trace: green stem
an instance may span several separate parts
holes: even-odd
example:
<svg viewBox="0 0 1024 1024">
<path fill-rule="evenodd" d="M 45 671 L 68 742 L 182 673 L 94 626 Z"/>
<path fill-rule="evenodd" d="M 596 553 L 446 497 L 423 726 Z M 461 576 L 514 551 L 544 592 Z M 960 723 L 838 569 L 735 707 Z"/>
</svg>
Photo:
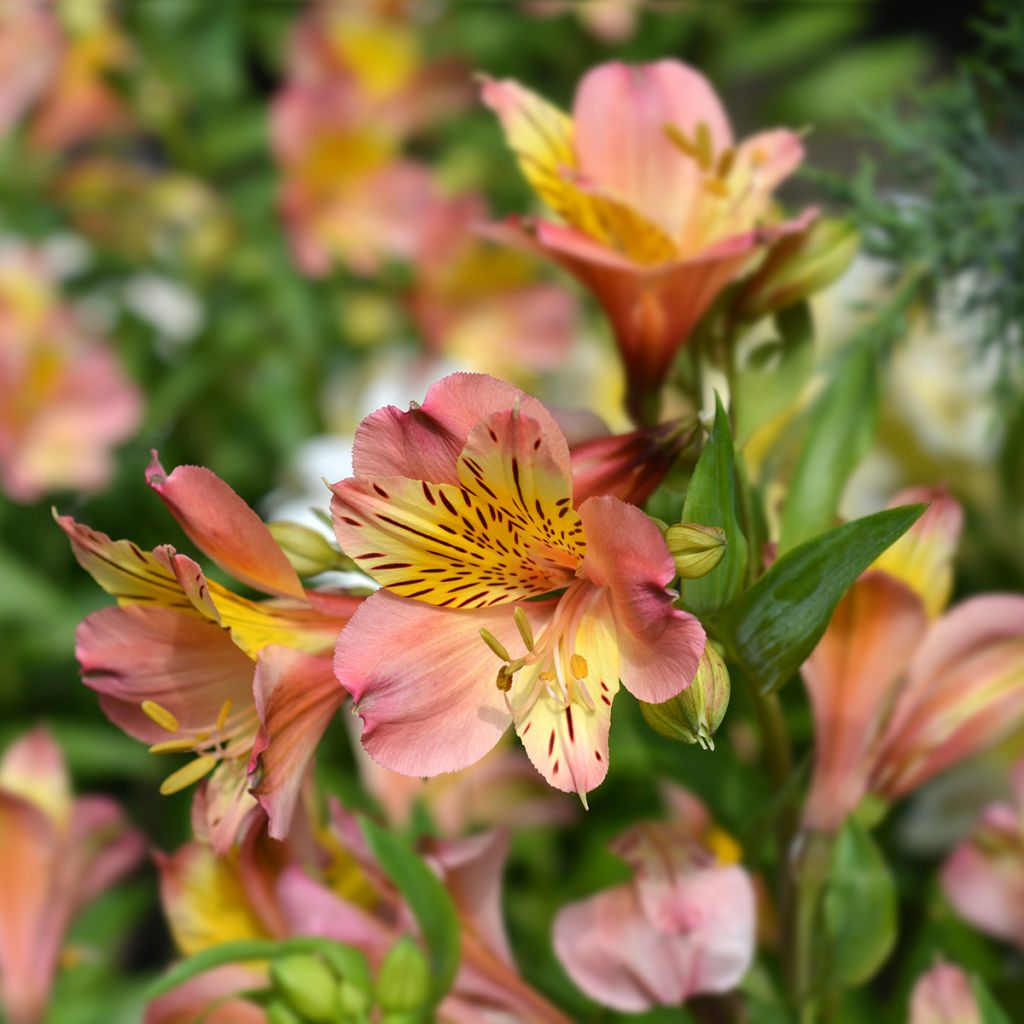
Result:
<svg viewBox="0 0 1024 1024">
<path fill-rule="evenodd" d="M 791 1002 L 798 1009 L 799 1024 L 815 1024 L 820 1018 L 821 1009 L 817 984 L 817 956 L 821 903 L 828 876 L 834 837 L 822 832 L 803 832 L 794 843 L 795 855 L 791 863 L 793 879 L 793 898 L 786 929 L 786 970 Z"/>
</svg>

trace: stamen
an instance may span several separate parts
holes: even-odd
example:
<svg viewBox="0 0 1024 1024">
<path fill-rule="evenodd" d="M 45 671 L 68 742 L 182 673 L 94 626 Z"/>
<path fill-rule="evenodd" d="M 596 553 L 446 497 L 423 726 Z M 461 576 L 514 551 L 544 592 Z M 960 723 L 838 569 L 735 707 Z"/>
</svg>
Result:
<svg viewBox="0 0 1024 1024">
<path fill-rule="evenodd" d="M 511 656 L 505 647 L 490 631 L 485 628 L 480 628 L 479 634 L 483 640 L 495 655 L 505 662 L 511 662 Z"/>
<path fill-rule="evenodd" d="M 164 780 L 159 789 L 161 795 L 171 795 L 184 789 L 206 776 L 217 765 L 217 758 L 210 755 L 203 755 L 195 759 L 173 773 Z"/>
<path fill-rule="evenodd" d="M 714 161 L 713 144 L 709 125 L 704 121 L 700 121 L 696 128 L 695 142 L 698 153 L 698 160 L 703 170 L 710 170 Z"/>
<path fill-rule="evenodd" d="M 736 153 L 736 148 L 728 148 L 720 156 L 715 169 L 715 173 L 717 178 L 723 181 L 728 178 L 730 172 L 734 164 Z"/>
<path fill-rule="evenodd" d="M 586 678 L 589 673 L 589 669 L 588 664 L 585 658 L 577 653 L 572 653 L 570 660 L 570 668 L 575 680 L 581 680 Z"/>
<path fill-rule="evenodd" d="M 521 637 L 528 651 L 533 652 L 535 648 L 533 633 L 528 618 L 522 608 L 518 606 L 514 610 L 514 618 Z"/>
<path fill-rule="evenodd" d="M 232 708 L 232 700 L 228 697 L 221 706 L 216 722 L 216 730 L 219 732 L 223 731 Z"/>
<path fill-rule="evenodd" d="M 577 678 L 575 685 L 588 711 L 593 712 L 596 710 L 596 706 L 583 680 Z"/>
<path fill-rule="evenodd" d="M 157 725 L 169 733 L 179 732 L 180 726 L 178 719 L 168 710 L 156 702 L 149 700 L 144 700 L 141 705 L 141 710 Z"/>
<path fill-rule="evenodd" d="M 186 752 L 194 749 L 196 740 L 187 736 L 186 738 L 174 739 L 151 745 L 148 749 L 150 754 L 178 753 Z"/>
<path fill-rule="evenodd" d="M 511 690 L 513 682 L 512 675 L 509 671 L 508 665 L 503 665 L 498 671 L 496 681 L 496 685 L 498 690 L 506 693 Z M 508 699 L 506 696 L 506 703 L 508 703 Z"/>
</svg>

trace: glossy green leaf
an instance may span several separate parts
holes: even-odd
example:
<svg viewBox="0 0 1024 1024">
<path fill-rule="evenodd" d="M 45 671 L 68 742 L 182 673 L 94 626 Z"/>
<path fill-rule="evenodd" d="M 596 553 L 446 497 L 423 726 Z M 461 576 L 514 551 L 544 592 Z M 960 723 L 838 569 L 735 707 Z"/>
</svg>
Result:
<svg viewBox="0 0 1024 1024">
<path fill-rule="evenodd" d="M 460 931 L 456 910 L 446 890 L 439 880 L 399 837 L 365 817 L 361 822 L 364 836 L 381 867 L 405 898 L 416 918 L 429 951 L 433 988 L 432 997 L 435 1004 L 441 1000 L 451 986 L 460 961 Z"/>
<path fill-rule="evenodd" d="M 974 975 L 971 979 L 971 988 L 978 1008 L 980 1019 L 980 1024 L 1011 1024 L 1010 1017 L 996 1001 L 982 980 Z"/>
<path fill-rule="evenodd" d="M 836 604 L 861 573 L 917 520 L 926 506 L 918 504 L 891 509 L 839 526 L 800 546 L 780 559 L 715 622 L 715 630 L 748 676 L 765 692 L 776 689 L 795 674 L 823 634 Z"/>
<path fill-rule="evenodd" d="M 837 836 L 832 855 L 830 874 L 824 897 L 824 922 L 829 942 L 828 957 L 828 972 L 834 983 L 844 986 L 855 986 L 865 983 L 879 969 L 893 949 L 897 932 L 897 901 L 894 880 L 882 854 L 868 832 L 851 818 Z"/>
<path fill-rule="evenodd" d="M 843 489 L 851 474 L 868 450 L 874 438 L 878 412 L 877 377 L 874 354 L 867 346 L 861 346 L 843 362 L 815 405 L 808 425 L 806 439 L 799 455 L 783 511 L 779 549 L 782 554 L 834 524 Z"/>
<path fill-rule="evenodd" d="M 704 577 L 686 582 L 684 589 L 686 608 L 697 613 L 711 612 L 723 607 L 735 598 L 742 586 L 748 555 L 747 543 L 740 525 L 739 501 L 732 436 L 727 413 L 716 395 L 716 414 L 713 428 L 698 461 L 686 495 L 682 515 L 683 521 L 724 529 L 727 544 L 725 554 L 718 566 Z"/>
</svg>

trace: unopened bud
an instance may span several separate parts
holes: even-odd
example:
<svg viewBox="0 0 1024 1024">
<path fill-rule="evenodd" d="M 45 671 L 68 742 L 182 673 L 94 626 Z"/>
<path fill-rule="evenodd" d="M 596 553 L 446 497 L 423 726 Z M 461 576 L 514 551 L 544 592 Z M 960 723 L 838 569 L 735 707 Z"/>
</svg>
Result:
<svg viewBox="0 0 1024 1024">
<path fill-rule="evenodd" d="M 423 953 L 411 936 L 402 937 L 391 947 L 380 968 L 377 978 L 377 1003 L 388 1014 L 412 1013 L 424 1008 L 430 998 L 430 970 Z"/>
<path fill-rule="evenodd" d="M 268 529 L 300 577 L 310 577 L 326 571 L 343 568 L 343 557 L 322 534 L 315 530 L 297 523 L 288 521 L 269 522 Z"/>
<path fill-rule="evenodd" d="M 801 301 L 822 290 L 842 275 L 851 263 L 859 247 L 859 234 L 852 222 L 836 219 L 817 219 L 805 231 L 781 237 L 770 249 L 763 263 L 741 289 L 735 300 L 734 313 L 739 319 L 752 322 Z"/>
<path fill-rule="evenodd" d="M 688 523 L 680 523 L 669 527 L 665 536 L 666 543 L 675 561 L 677 573 L 684 579 L 695 579 L 708 575 L 721 561 L 726 551 L 726 537 L 724 531 L 719 527 Z"/>
<path fill-rule="evenodd" d="M 304 1024 L 303 1018 L 298 1015 L 287 1005 L 278 1000 L 274 1000 L 266 1006 L 266 1016 L 267 1024 Z"/>
<path fill-rule="evenodd" d="M 730 698 L 730 681 L 728 671 L 721 655 L 710 640 L 705 646 L 695 677 L 688 688 L 666 702 L 658 704 L 640 703 L 641 712 L 648 725 L 661 735 L 673 740 L 700 745 L 706 749 L 714 749 L 713 736 L 724 717 Z"/>
<path fill-rule="evenodd" d="M 274 987 L 283 1003 L 305 1020 L 318 1024 L 331 1024 L 336 1018 L 338 979 L 323 961 L 313 954 L 295 953 L 273 960 L 270 966 L 270 974 Z"/>
</svg>

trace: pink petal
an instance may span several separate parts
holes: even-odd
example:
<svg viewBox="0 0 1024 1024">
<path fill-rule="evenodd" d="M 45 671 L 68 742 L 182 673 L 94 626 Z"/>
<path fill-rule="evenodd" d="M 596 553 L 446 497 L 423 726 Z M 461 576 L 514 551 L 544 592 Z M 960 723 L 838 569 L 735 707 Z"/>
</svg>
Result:
<svg viewBox="0 0 1024 1024">
<path fill-rule="evenodd" d="M 40 809 L 59 827 L 65 826 L 72 807 L 70 780 L 62 751 L 44 727 L 38 727 L 11 743 L 0 761 L 0 792 L 20 797 Z"/>
<path fill-rule="evenodd" d="M 195 1024 L 200 1020 L 207 1024 L 267 1024 L 266 1012 L 254 1003 L 232 996 L 258 988 L 264 983 L 263 975 L 249 968 L 233 964 L 216 968 L 193 978 L 153 1001 L 147 1007 L 144 1024 Z"/>
<path fill-rule="evenodd" d="M 254 746 L 250 775 L 253 793 L 267 812 L 270 836 L 279 839 L 286 838 L 300 789 L 320 739 L 346 694 L 334 674 L 331 660 L 273 645 L 263 649 L 257 662 L 254 683 L 254 696 L 262 728 Z"/>
<path fill-rule="evenodd" d="M 639 699 L 652 703 L 662 703 L 686 688 L 694 677 L 705 642 L 704 630 L 694 617 L 673 607 L 673 597 L 664 589 L 675 574 L 674 563 L 657 526 L 641 510 L 612 497 L 594 497 L 585 502 L 579 509 L 588 543 L 587 554 L 581 572 L 597 586 L 608 588 L 617 632 L 620 660 L 620 675 L 623 685 Z"/>
<path fill-rule="evenodd" d="M 150 744 L 167 740 L 170 735 L 141 711 L 141 703 L 147 700 L 160 704 L 176 717 L 185 733 L 210 729 L 225 701 L 230 700 L 236 712 L 252 705 L 253 662 L 233 643 L 229 634 L 216 624 L 166 609 L 148 606 L 131 606 L 120 608 L 105 608 L 85 618 L 76 631 L 76 654 L 86 685 L 99 692 L 102 709 L 114 723 L 134 737 Z"/>
<path fill-rule="evenodd" d="M 732 136 L 727 117 L 712 87 L 703 75 L 680 62 L 666 60 L 634 67 L 614 61 L 591 70 L 579 84 L 573 110 L 580 172 L 674 234 L 686 216 L 689 205 L 700 200 L 701 173 L 696 163 L 685 155 L 668 139 L 665 129 L 671 124 L 691 138 L 701 122 L 707 125 L 715 155 L 731 147 Z"/>
<path fill-rule="evenodd" d="M 142 833 L 130 827 L 117 803 L 110 798 L 99 796 L 84 796 L 75 801 L 71 818 L 66 866 L 69 876 L 74 878 L 74 906 L 76 910 L 90 902 L 138 865 L 145 854 L 146 840 Z"/>
<path fill-rule="evenodd" d="M 480 638 L 479 629 L 485 627 L 509 645 L 518 637 L 510 610 L 461 612 L 441 609 L 379 591 L 368 598 L 339 636 L 335 660 L 335 673 L 355 700 L 355 709 L 365 722 L 362 739 L 365 750 L 381 765 L 403 774 L 421 776 L 461 770 L 483 757 L 497 742 L 512 720 L 495 682 L 499 662 Z"/>
<path fill-rule="evenodd" d="M 955 965 L 940 962 L 916 981 L 911 998 L 909 1024 L 982 1024 L 982 1019 L 967 975 L 961 968 Z"/>
<path fill-rule="evenodd" d="M 999 854 L 986 849 L 983 836 L 979 836 L 979 842 L 969 839 L 958 846 L 943 867 L 941 875 L 942 888 L 959 915 L 978 930 L 1024 949 L 1024 861 L 1019 854 L 1020 835 L 1001 836 L 1007 848 Z"/>
<path fill-rule="evenodd" d="M 356 476 L 401 476 L 438 483 L 458 484 L 457 460 L 473 427 L 495 412 L 512 408 L 518 403 L 520 410 L 539 424 L 544 437 L 560 437 L 558 426 L 542 403 L 511 385 L 482 374 L 454 373 L 431 385 L 422 404 L 404 412 L 393 406 L 384 407 L 363 420 L 355 434 L 353 463 Z"/>
<path fill-rule="evenodd" d="M 899 683 L 928 626 L 923 605 L 913 590 L 881 571 L 872 571 L 857 581 L 836 607 L 826 631 L 802 670 L 815 718 L 815 757 L 811 791 L 803 814 L 807 827 L 831 831 L 837 829 L 865 794 L 872 757 L 887 709 L 891 707 Z"/>
<path fill-rule="evenodd" d="M 147 482 L 158 493 L 190 539 L 209 557 L 233 577 L 263 592 L 302 598 L 304 593 L 301 583 L 286 556 L 255 512 L 221 479 L 205 467 L 179 466 L 169 476 L 160 464 L 154 450 L 152 461 L 146 473 Z"/>
</svg>

